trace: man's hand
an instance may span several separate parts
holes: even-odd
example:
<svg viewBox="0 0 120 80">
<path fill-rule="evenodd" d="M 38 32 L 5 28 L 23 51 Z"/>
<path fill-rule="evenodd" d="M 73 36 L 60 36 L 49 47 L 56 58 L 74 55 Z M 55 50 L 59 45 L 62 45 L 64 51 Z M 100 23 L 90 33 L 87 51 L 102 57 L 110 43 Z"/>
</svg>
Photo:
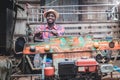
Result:
<svg viewBox="0 0 120 80">
<path fill-rule="evenodd" d="M 44 31 L 40 31 L 39 34 L 42 34 L 43 32 Z"/>
<path fill-rule="evenodd" d="M 39 33 L 39 35 L 43 33 L 44 32 L 49 32 L 53 34 L 54 36 L 58 36 L 58 32 L 55 30 L 47 30 L 49 31 L 45 30 L 47 31 L 39 31 L 38 35 Z"/>
<path fill-rule="evenodd" d="M 58 32 L 55 30 L 51 30 L 51 33 L 55 35 L 56 36 L 58 36 Z"/>
</svg>

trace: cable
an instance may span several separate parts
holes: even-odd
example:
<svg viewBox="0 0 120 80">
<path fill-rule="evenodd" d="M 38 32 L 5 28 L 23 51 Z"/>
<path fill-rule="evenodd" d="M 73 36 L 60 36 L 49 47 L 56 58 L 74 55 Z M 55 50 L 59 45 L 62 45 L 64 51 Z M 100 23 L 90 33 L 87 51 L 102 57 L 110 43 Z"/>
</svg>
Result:
<svg viewBox="0 0 120 80">
<path fill-rule="evenodd" d="M 55 0 L 45 5 L 47 6 L 51 4 L 52 4 L 58 0 Z"/>
</svg>

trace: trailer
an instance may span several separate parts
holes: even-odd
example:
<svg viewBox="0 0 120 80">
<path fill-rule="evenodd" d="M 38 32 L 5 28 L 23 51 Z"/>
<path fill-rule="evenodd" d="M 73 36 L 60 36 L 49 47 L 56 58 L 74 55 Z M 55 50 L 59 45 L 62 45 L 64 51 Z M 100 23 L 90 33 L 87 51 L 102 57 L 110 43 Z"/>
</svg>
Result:
<svg viewBox="0 0 120 80">
<path fill-rule="evenodd" d="M 19 74 L 17 74 L 17 76 L 24 75 L 38 76 L 36 79 L 49 80 L 79 80 L 101 80 L 104 75 L 108 73 L 112 73 L 113 71 L 113 64 L 110 63 L 111 59 L 112 53 L 114 50 L 119 50 L 120 48 L 120 43 L 113 40 L 106 41 L 108 40 L 101 41 L 97 41 L 92 39 L 92 37 L 88 35 L 89 36 L 71 36 L 53 37 L 48 39 L 50 40 L 45 40 L 42 42 L 31 42 L 25 43 L 25 45 L 23 51 L 22 64 L 21 68 L 22 72 Z M 15 78 L 15 74 L 11 75 Z M 115 54 L 117 54 L 120 52 L 118 51 L 119 52 Z"/>
</svg>

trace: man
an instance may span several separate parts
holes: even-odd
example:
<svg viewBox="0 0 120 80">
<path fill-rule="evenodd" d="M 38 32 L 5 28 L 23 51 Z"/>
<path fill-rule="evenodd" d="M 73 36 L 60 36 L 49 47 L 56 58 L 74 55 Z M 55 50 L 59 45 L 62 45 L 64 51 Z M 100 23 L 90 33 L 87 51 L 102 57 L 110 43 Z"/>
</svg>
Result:
<svg viewBox="0 0 120 80">
<path fill-rule="evenodd" d="M 53 9 L 50 9 L 44 13 L 44 17 L 46 18 L 47 24 L 45 25 L 46 24 L 42 25 L 41 25 L 35 28 L 35 36 L 36 34 L 38 38 L 41 39 L 45 39 L 49 38 L 53 36 L 62 36 L 64 33 L 64 28 L 63 27 L 56 24 L 55 23 L 56 19 L 60 18 L 59 17 L 59 13 Z"/>
<path fill-rule="evenodd" d="M 64 28 L 63 27 L 56 24 L 55 23 L 56 19 L 60 18 L 59 17 L 59 13 L 53 9 L 50 9 L 44 13 L 44 17 L 46 18 L 47 24 L 41 25 L 35 28 L 35 36 L 36 34 L 38 38 L 41 39 L 46 40 L 44 39 L 49 39 L 50 37 L 57 36 L 62 36 L 64 33 Z M 36 54 L 34 58 L 34 65 L 39 63 L 40 61 L 40 60 L 36 58 L 41 54 Z M 52 59 L 52 55 L 51 54 L 47 54 L 47 57 L 46 62 L 51 62 Z M 38 67 L 37 65 L 36 67 Z M 39 66 L 40 68 L 40 65 Z"/>
</svg>

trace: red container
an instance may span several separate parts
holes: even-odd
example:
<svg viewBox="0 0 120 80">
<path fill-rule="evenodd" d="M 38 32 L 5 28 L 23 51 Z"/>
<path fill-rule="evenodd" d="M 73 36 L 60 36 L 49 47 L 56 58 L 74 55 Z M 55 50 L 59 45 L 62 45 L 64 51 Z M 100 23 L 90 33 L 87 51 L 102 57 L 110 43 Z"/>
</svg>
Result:
<svg viewBox="0 0 120 80">
<path fill-rule="evenodd" d="M 98 64 L 95 59 L 80 59 L 76 61 L 76 66 L 78 66 L 78 72 L 87 72 L 87 71 L 91 72 L 95 72 L 97 69 Z"/>
<path fill-rule="evenodd" d="M 45 67 L 44 70 L 44 75 L 47 76 L 54 76 L 55 71 L 53 70 L 55 70 L 54 67 Z"/>
</svg>

